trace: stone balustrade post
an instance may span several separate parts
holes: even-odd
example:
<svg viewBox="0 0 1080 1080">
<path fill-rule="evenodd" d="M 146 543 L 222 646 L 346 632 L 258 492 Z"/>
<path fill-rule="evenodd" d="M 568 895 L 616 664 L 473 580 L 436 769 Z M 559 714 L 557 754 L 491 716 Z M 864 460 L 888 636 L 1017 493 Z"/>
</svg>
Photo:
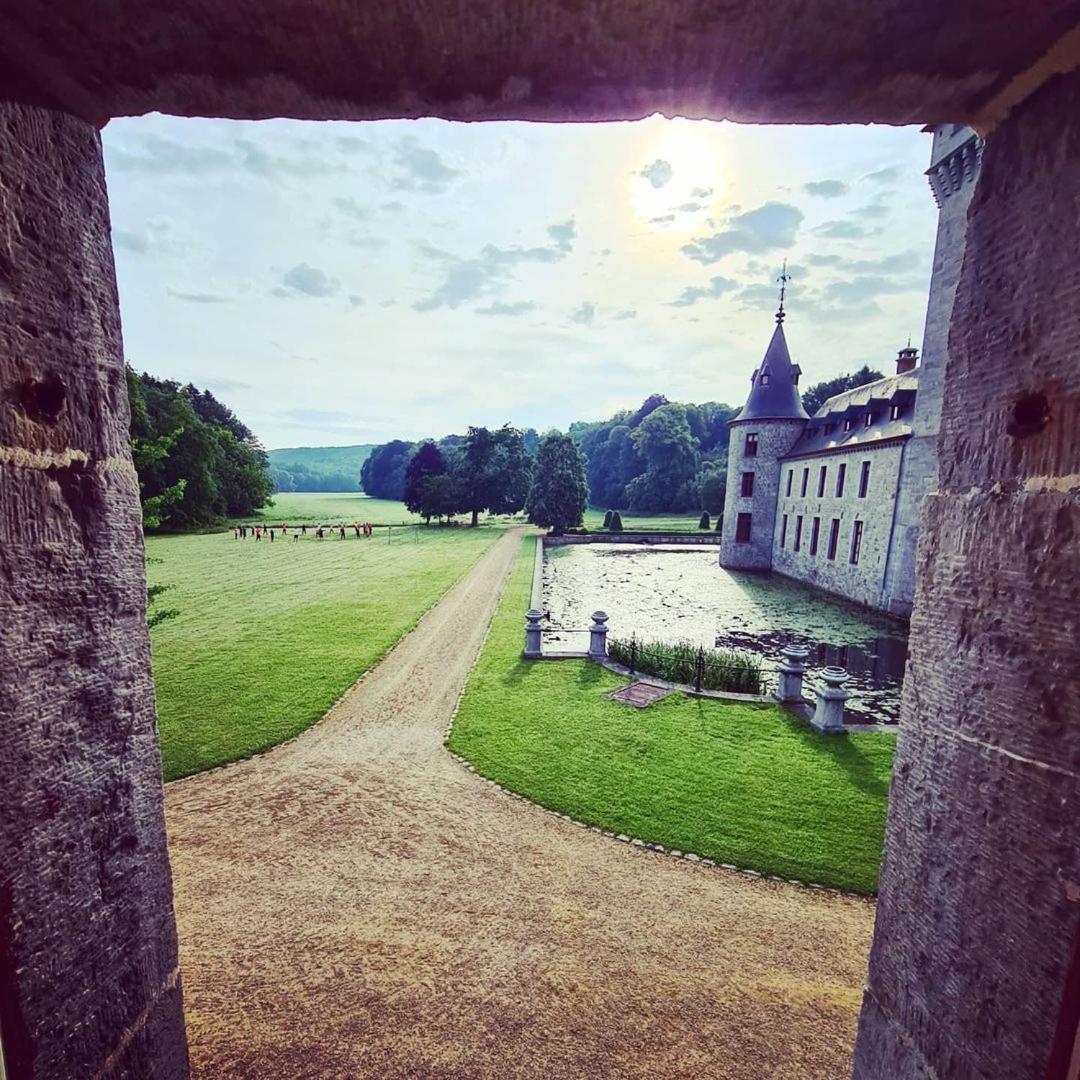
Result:
<svg viewBox="0 0 1080 1080">
<path fill-rule="evenodd" d="M 597 611 L 592 614 L 593 623 L 590 629 L 589 658 L 599 661 L 607 656 L 607 636 L 608 630 L 607 623 L 609 616 L 604 611 Z"/>
<path fill-rule="evenodd" d="M 844 703 L 851 695 L 842 688 L 849 676 L 844 668 L 830 666 L 822 669 L 819 673 L 820 681 L 816 691 L 816 708 L 811 722 L 815 728 L 824 733 L 834 734 L 843 732 Z"/>
<path fill-rule="evenodd" d="M 810 653 L 807 647 L 790 643 L 782 651 L 785 660 L 780 667 L 776 697 L 779 701 L 787 703 L 797 703 L 803 701 L 803 678 L 805 674 Z"/>
<path fill-rule="evenodd" d="M 544 614 L 536 609 L 530 609 L 525 615 L 525 647 L 523 653 L 524 658 L 539 659 L 542 655 L 542 633 L 541 620 Z"/>
</svg>

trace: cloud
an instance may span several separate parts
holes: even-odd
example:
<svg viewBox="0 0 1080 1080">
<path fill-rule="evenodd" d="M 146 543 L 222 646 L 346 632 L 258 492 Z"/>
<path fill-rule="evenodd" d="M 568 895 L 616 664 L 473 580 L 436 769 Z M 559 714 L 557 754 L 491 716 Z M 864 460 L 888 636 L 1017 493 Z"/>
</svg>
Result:
<svg viewBox="0 0 1080 1080">
<path fill-rule="evenodd" d="M 826 305 L 855 306 L 860 305 L 882 295 L 912 291 L 920 287 L 897 278 L 874 275 L 862 275 L 849 280 L 830 283 L 822 291 L 822 300 Z"/>
<path fill-rule="evenodd" d="M 843 181 L 832 179 L 809 182 L 803 185 L 803 191 L 810 195 L 828 198 L 840 197 L 848 191 L 848 187 Z"/>
<path fill-rule="evenodd" d="M 346 153 L 358 153 L 366 151 L 371 148 L 366 140 L 353 136 L 339 136 L 336 141 L 339 148 Z"/>
<path fill-rule="evenodd" d="M 581 325 L 589 326 L 593 323 L 596 313 L 596 307 L 595 303 L 589 302 L 583 302 L 580 306 L 570 313 L 569 318 L 571 322 Z"/>
<path fill-rule="evenodd" d="M 106 154 L 111 167 L 126 171 L 156 173 L 183 173 L 198 175 L 230 168 L 236 163 L 234 155 L 219 148 L 190 145 L 150 133 L 125 145 L 109 144 Z"/>
<path fill-rule="evenodd" d="M 522 301 L 509 303 L 494 301 L 488 307 L 475 309 L 476 314 L 491 316 L 497 315 L 508 316 L 518 316 L 536 309 L 536 304 L 530 301 Z"/>
<path fill-rule="evenodd" d="M 886 203 L 880 202 L 874 202 L 858 208 L 851 211 L 852 214 L 861 218 L 873 220 L 880 219 L 888 216 L 890 209 Z"/>
<path fill-rule="evenodd" d="M 649 221 L 652 224 L 670 224 L 676 220 L 676 213 L 669 213 L 667 214 L 651 218 Z"/>
<path fill-rule="evenodd" d="M 614 317 L 615 320 L 620 321 L 636 319 L 638 312 L 634 309 L 626 309 L 616 313 Z"/>
<path fill-rule="evenodd" d="M 674 175 L 674 169 L 668 161 L 661 159 L 657 159 L 643 168 L 637 175 L 649 181 L 654 189 L 660 189 L 669 183 Z"/>
<path fill-rule="evenodd" d="M 778 290 L 771 285 L 761 284 L 754 284 L 745 287 L 739 292 L 736 298 L 741 307 L 749 309 L 760 309 L 764 308 L 773 309 L 778 305 L 779 299 Z"/>
<path fill-rule="evenodd" d="M 570 218 L 568 221 L 547 226 L 547 232 L 558 248 L 563 251 L 568 252 L 572 250 L 573 242 L 576 238 L 576 224 L 574 218 Z"/>
<path fill-rule="evenodd" d="M 705 287 L 691 286 L 684 289 L 678 298 L 670 302 L 669 306 L 683 307 L 692 305 L 703 299 L 714 299 L 738 288 L 738 282 L 719 276 L 713 276 Z"/>
<path fill-rule="evenodd" d="M 698 212 L 702 210 L 707 209 L 707 205 L 699 202 L 691 201 L 680 205 L 675 208 L 677 213 L 689 213 Z"/>
<path fill-rule="evenodd" d="M 146 253 L 149 248 L 149 241 L 146 234 L 130 230 L 114 229 L 112 235 L 114 249 L 119 248 L 140 254 Z"/>
<path fill-rule="evenodd" d="M 893 165 L 867 174 L 862 177 L 863 180 L 879 184 L 891 184 L 903 175 L 903 168 L 898 165 Z"/>
<path fill-rule="evenodd" d="M 394 213 L 402 211 L 405 208 L 404 203 L 398 200 L 390 200 L 382 203 L 380 207 L 383 211 L 390 213 Z"/>
<path fill-rule="evenodd" d="M 680 248 L 690 259 L 706 265 L 716 262 L 734 252 L 759 253 L 779 248 L 789 247 L 794 241 L 804 215 L 797 207 L 787 203 L 769 202 L 756 209 L 738 214 L 728 219 L 725 229 L 710 236 L 697 237 Z"/>
<path fill-rule="evenodd" d="M 352 197 L 337 197 L 332 200 L 332 204 L 342 213 L 358 220 L 365 220 L 370 217 L 370 212 L 368 208 L 358 203 L 356 199 Z"/>
<path fill-rule="evenodd" d="M 275 290 L 275 295 L 293 295 L 297 293 L 313 297 L 326 297 L 334 294 L 339 286 L 338 280 L 330 278 L 322 269 L 313 267 L 306 263 L 300 263 L 289 270 L 282 276 L 282 285 Z"/>
<path fill-rule="evenodd" d="M 843 220 L 833 220 L 816 227 L 813 231 L 820 236 L 832 239 L 855 239 L 869 235 L 868 230 L 864 227 L 854 222 Z"/>
<path fill-rule="evenodd" d="M 412 305 L 414 310 L 424 312 L 446 307 L 453 309 L 478 299 L 496 296 L 512 281 L 515 268 L 526 263 L 555 263 L 565 258 L 572 248 L 572 240 L 576 234 L 573 220 L 547 227 L 547 232 L 554 242 L 551 246 L 501 248 L 494 245 L 486 245 L 476 257 L 463 258 L 426 244 L 419 245 L 420 254 L 441 267 L 444 279 L 430 294 Z"/>
<path fill-rule="evenodd" d="M 713 188 L 696 187 L 690 191 L 690 197 L 694 199 L 704 199 L 711 198 L 713 194 Z"/>
<path fill-rule="evenodd" d="M 391 181 L 391 187 L 401 190 L 438 194 L 445 192 L 461 173 L 446 164 L 435 150 L 421 145 L 414 139 L 406 137 L 399 145 L 394 159 L 399 172 Z"/>
<path fill-rule="evenodd" d="M 226 303 L 232 300 L 230 296 L 215 293 L 203 292 L 190 292 L 178 290 L 170 286 L 166 290 L 169 296 L 188 302 L 206 304 Z"/>
<path fill-rule="evenodd" d="M 350 294 L 348 297 L 348 302 L 350 309 L 354 309 L 364 305 L 365 301 L 364 298 L 356 294 Z"/>
</svg>

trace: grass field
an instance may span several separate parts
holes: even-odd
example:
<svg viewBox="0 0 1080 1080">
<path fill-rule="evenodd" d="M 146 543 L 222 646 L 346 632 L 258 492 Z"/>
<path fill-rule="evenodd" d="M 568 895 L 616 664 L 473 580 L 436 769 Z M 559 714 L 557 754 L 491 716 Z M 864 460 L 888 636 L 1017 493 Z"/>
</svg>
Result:
<svg viewBox="0 0 1080 1080">
<path fill-rule="evenodd" d="M 262 751 L 308 728 L 433 605 L 503 531 L 495 528 L 431 529 L 361 539 L 293 540 L 236 541 L 230 532 L 147 538 L 149 581 L 173 584 L 158 606 L 178 609 L 181 614 L 154 627 L 151 636 L 165 779 L 174 779 Z"/>
<path fill-rule="evenodd" d="M 419 518 L 409 512 L 401 502 L 369 498 L 358 492 L 320 493 L 306 492 L 276 493 L 273 506 L 263 510 L 248 520 L 264 520 L 269 523 L 294 522 L 318 523 L 368 521 L 377 524 L 394 524 L 418 522 Z M 625 531 L 640 529 L 653 529 L 697 532 L 700 513 L 647 515 L 624 510 L 621 514 Z M 588 509 L 585 515 L 585 526 L 599 531 L 603 524 L 604 510 Z M 456 520 L 464 524 L 468 518 L 463 515 Z"/>
<path fill-rule="evenodd" d="M 523 613 L 528 605 L 535 540 L 528 538 L 514 569 L 479 662 L 471 674 L 449 742 L 451 748 L 471 761 L 481 774 L 544 805 L 603 828 L 762 872 L 869 894 L 876 889 L 895 739 L 890 735 L 863 734 L 823 737 L 775 706 L 730 703 L 673 695 L 643 711 L 610 701 L 606 695 L 626 681 L 588 661 L 523 661 Z"/>
</svg>

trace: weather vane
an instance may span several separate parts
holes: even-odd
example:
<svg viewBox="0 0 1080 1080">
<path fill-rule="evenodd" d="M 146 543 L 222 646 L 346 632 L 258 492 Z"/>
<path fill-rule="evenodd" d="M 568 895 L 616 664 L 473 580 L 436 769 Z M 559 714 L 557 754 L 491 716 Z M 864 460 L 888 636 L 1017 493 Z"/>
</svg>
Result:
<svg viewBox="0 0 1080 1080">
<path fill-rule="evenodd" d="M 777 323 L 782 323 L 784 319 L 784 302 L 787 282 L 792 280 L 786 269 L 786 259 L 785 257 L 781 274 L 776 280 L 781 284 L 779 300 L 779 306 L 776 318 Z"/>
</svg>

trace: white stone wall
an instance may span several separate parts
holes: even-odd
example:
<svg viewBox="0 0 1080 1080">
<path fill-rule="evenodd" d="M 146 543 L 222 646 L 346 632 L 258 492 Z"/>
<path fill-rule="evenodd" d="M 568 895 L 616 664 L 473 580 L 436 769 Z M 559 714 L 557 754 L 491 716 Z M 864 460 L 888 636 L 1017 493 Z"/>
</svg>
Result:
<svg viewBox="0 0 1080 1080">
<path fill-rule="evenodd" d="M 896 492 L 900 471 L 903 443 L 899 442 L 876 448 L 865 447 L 847 452 L 820 455 L 781 463 L 778 505 L 773 534 L 772 566 L 775 571 L 874 608 L 883 608 L 883 588 L 886 574 Z M 859 563 L 849 563 L 854 521 L 864 522 Z M 829 534 L 833 518 L 840 520 L 839 537 L 835 560 L 827 559 Z M 866 497 L 858 498 L 862 462 L 872 462 Z M 839 499 L 834 495 L 839 464 L 847 465 L 844 493 Z M 816 516 L 821 522 L 817 554 L 810 555 L 813 520 Z M 801 551 L 794 551 L 797 516 L 803 516 Z M 827 468 L 825 494 L 817 497 L 820 467 Z M 805 498 L 800 494 L 802 471 L 809 468 L 809 481 Z M 788 470 L 794 471 L 791 497 L 786 495 Z M 784 547 L 780 543 L 785 513 L 789 517 Z"/>
<path fill-rule="evenodd" d="M 979 148 L 969 129 L 943 125 L 934 135 L 930 176 L 940 207 L 913 423 L 914 436 L 906 451 L 897 497 L 897 521 L 882 607 L 905 618 L 911 613 L 915 584 L 915 556 L 918 540 L 920 511 L 924 498 L 937 489 L 937 441 L 942 409 L 942 387 L 948 352 L 948 335 L 955 295 L 964 255 L 968 212 L 978 176 Z"/>
<path fill-rule="evenodd" d="M 720 556 L 720 565 L 728 568 L 768 570 L 772 565 L 772 542 L 778 497 L 779 459 L 789 452 L 805 426 L 806 421 L 800 419 L 766 420 L 740 421 L 731 425 L 726 493 Z M 738 514 L 752 513 L 751 539 L 749 543 L 736 543 Z M 743 472 L 753 472 L 755 476 L 753 496 L 748 498 L 741 496 L 741 480 Z M 756 457 L 745 456 L 746 435 L 750 432 L 758 432 L 758 451 Z"/>
</svg>

